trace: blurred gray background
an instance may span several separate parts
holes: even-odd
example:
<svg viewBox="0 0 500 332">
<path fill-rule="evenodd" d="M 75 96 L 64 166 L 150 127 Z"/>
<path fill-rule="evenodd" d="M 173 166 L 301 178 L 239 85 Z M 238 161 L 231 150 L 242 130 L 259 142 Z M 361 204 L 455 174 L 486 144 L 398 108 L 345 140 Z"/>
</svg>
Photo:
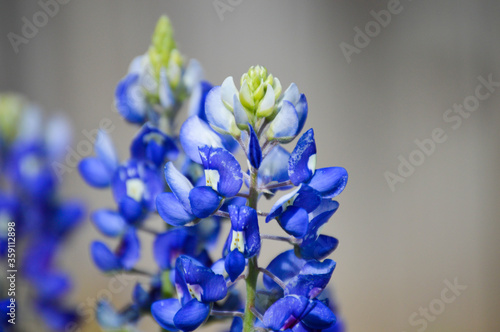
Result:
<svg viewBox="0 0 500 332">
<path fill-rule="evenodd" d="M 124 160 L 128 155 L 128 143 L 137 129 L 125 123 L 112 108 L 115 85 L 125 73 L 132 58 L 146 51 L 156 21 L 162 13 L 171 18 L 179 48 L 185 56 L 197 58 L 203 65 L 210 81 L 218 85 L 229 75 L 238 77 L 252 65 L 264 65 L 287 86 L 293 81 L 308 98 L 310 114 L 305 128 L 315 127 L 319 167 L 338 165 L 347 168 L 350 176 L 348 187 L 338 199 L 342 206 L 323 231 L 340 239 L 340 246 L 331 258 L 338 262 L 332 279 L 341 313 L 351 331 L 499 331 L 500 281 L 499 255 L 500 215 L 500 90 L 497 86 L 466 118 L 446 111 L 471 99 L 480 83 L 478 76 L 500 82 L 499 1 L 402 1 L 398 7 L 394 1 L 260 1 L 251 0 L 189 1 L 74 0 L 59 6 L 59 11 L 15 52 L 7 36 L 11 32 L 21 35 L 24 16 L 30 21 L 42 9 L 37 1 L 10 1 L 0 2 L 0 90 L 20 91 L 47 110 L 65 112 L 75 126 L 75 144 L 86 139 L 81 130 L 97 129 L 102 118 L 110 119 L 115 126 L 112 135 Z M 72 298 L 85 313 L 86 331 L 99 331 L 90 315 L 93 300 L 110 289 L 110 277 L 100 275 L 89 260 L 88 247 L 90 241 L 100 236 L 87 221 L 69 244 L 61 262 L 74 273 L 76 290 Z M 90 209 L 113 204 L 110 193 L 88 188 L 73 170 L 64 182 L 66 193 L 87 198 Z M 447 139 L 422 159 L 415 141 L 429 139 L 436 128 L 441 128 Z M 419 165 L 391 189 L 384 174 L 397 174 L 401 158 L 408 160 L 411 156 Z M 369 44 L 352 53 L 348 62 L 340 43 L 355 46 L 356 27 L 364 31 L 370 28 Z M 371 11 L 387 10 L 389 6 L 395 13 L 385 27 L 375 24 Z M 112 293 L 113 302 L 119 305 L 128 301 L 133 284 L 129 279 L 125 288 Z M 442 301 L 454 296 L 446 282 L 466 285 L 453 300 Z M 278 253 L 267 241 L 263 255 Z M 146 319 L 141 329 L 157 331 Z M 140 264 L 153 270 L 152 261 L 147 259 Z M 225 12 L 215 10 L 220 3 L 229 6 Z M 479 88 L 482 95 L 489 91 L 485 88 Z"/>
</svg>

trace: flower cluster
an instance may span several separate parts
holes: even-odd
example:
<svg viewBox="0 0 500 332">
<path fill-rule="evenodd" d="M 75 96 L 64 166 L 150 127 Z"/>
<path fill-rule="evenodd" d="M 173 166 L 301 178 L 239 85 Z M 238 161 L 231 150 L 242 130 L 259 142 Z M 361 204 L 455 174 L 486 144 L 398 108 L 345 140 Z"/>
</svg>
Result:
<svg viewBox="0 0 500 332">
<path fill-rule="evenodd" d="M 118 238 L 118 246 L 113 250 L 104 242 L 96 241 L 91 244 L 91 254 L 97 267 L 105 273 L 127 272 L 150 275 L 150 286 L 137 284 L 132 295 L 133 303 L 118 311 L 105 301 L 98 303 L 97 318 L 104 328 L 132 328 L 142 316 L 150 313 L 161 327 L 169 331 L 194 331 L 204 323 L 232 317 L 231 331 L 340 331 L 343 325 L 337 322 L 334 304 L 328 300 L 326 288 L 337 263 L 327 258 L 337 247 L 338 240 L 319 231 L 340 206 L 333 199 L 344 190 L 348 176 L 343 167 L 316 168 L 316 147 L 313 128 L 302 133 L 308 113 L 307 99 L 293 82 L 284 92 L 280 81 L 261 66 L 252 67 L 242 75 L 238 89 L 232 77 L 226 78 L 219 87 L 202 80 L 201 68 L 195 60 L 186 66 L 175 46 L 169 21 L 163 16 L 158 23 L 148 52 L 133 61 L 126 77 L 118 84 L 115 104 L 125 120 L 143 126 L 130 145 L 131 158 L 120 163 L 108 135 L 101 132 L 95 146 L 95 157 L 85 158 L 78 167 L 86 182 L 97 188 L 111 187 L 117 208 L 96 210 L 92 215 L 93 224 L 106 236 Z M 153 273 L 137 268 L 141 251 L 138 230 L 154 234 L 153 253 L 157 266 Z M 263 240 L 286 241 L 292 249 L 276 256 L 266 268 L 259 266 L 258 259 Z M 189 96 L 190 100 L 189 115 L 177 134 L 173 125 L 175 115 Z M 213 256 L 223 221 L 229 228 L 221 255 Z M 274 199 L 281 191 L 289 191 L 277 200 L 269 212 L 260 211 L 257 204 L 261 198 Z M 287 236 L 268 235 L 262 232 L 268 222 L 277 222 Z M 150 225 L 156 212 L 164 222 L 164 232 L 151 231 Z M 283 146 L 298 138 L 291 153 Z M 246 295 L 239 292 L 238 283 L 245 280 Z M 246 160 L 240 165 L 238 153 Z"/>
<path fill-rule="evenodd" d="M 42 318 L 50 330 L 63 331 L 77 322 L 76 310 L 66 303 L 66 296 L 71 288 L 71 277 L 57 265 L 57 258 L 66 240 L 73 232 L 84 216 L 84 208 L 81 202 L 74 200 L 62 200 L 60 196 L 58 178 L 53 165 L 64 158 L 71 139 L 71 129 L 62 117 L 53 117 L 44 127 L 40 110 L 18 95 L 2 94 L 0 100 L 0 254 L 6 265 L 4 270 L 18 270 L 20 275 L 29 285 L 34 297 L 31 301 L 33 308 Z M 3 314 L 0 323 L 6 330 L 15 325 L 5 322 L 12 317 Z M 11 301 L 8 297 L 1 305 L 2 313 Z M 21 286 L 16 289 L 17 298 L 25 288 Z M 17 323 L 23 323 L 21 318 Z"/>
</svg>

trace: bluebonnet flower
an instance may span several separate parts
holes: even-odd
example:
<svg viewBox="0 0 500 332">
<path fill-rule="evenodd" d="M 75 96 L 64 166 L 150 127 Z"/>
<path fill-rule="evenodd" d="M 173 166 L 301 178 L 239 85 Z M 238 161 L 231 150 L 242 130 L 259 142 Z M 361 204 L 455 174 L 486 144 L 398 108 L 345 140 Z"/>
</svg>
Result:
<svg viewBox="0 0 500 332">
<path fill-rule="evenodd" d="M 175 283 L 179 299 L 170 299 L 154 302 L 151 308 L 152 315 L 159 324 L 165 329 L 172 331 L 178 330 L 187 331 L 192 331 L 201 325 L 209 316 L 212 303 L 222 299 L 227 295 L 226 281 L 222 275 L 217 275 L 210 269 L 193 259 L 187 256 L 180 256 L 177 260 L 176 264 Z"/>
<path fill-rule="evenodd" d="M 59 182 L 62 178 L 56 165 L 65 157 L 66 149 L 71 140 L 71 129 L 66 120 L 60 116 L 51 117 L 45 124 L 39 109 L 20 96 L 0 94 L 0 167 L 2 171 L 0 182 L 0 256 L 16 257 L 15 263 L 20 265 L 20 274 L 33 296 L 30 304 L 49 330 L 64 331 L 68 325 L 77 322 L 78 316 L 75 309 L 66 303 L 66 298 L 73 285 L 69 275 L 58 266 L 57 259 L 64 247 L 64 243 L 68 236 L 76 230 L 85 213 L 84 205 L 79 200 L 65 200 L 60 197 Z M 15 248 L 8 246 L 7 236 L 10 228 L 15 230 Z M 11 269 L 18 269 L 17 265 L 10 265 Z M 22 324 L 21 318 L 17 323 Z"/>
<path fill-rule="evenodd" d="M 81 163 L 81 173 L 88 183 L 96 187 L 111 187 L 118 209 L 101 209 L 93 213 L 94 224 L 107 236 L 120 237 L 118 249 L 114 252 L 104 243 L 97 241 L 92 244 L 91 253 L 97 266 L 104 272 L 127 271 L 150 275 L 156 282 L 149 293 L 140 287 L 135 288 L 132 303 L 118 312 L 107 302 L 101 302 L 96 315 L 102 327 L 119 328 L 134 326 L 143 314 L 149 312 L 161 327 L 170 331 L 191 331 L 215 319 L 232 318 L 231 332 L 250 331 L 259 328 L 276 331 L 335 331 L 336 314 L 325 290 L 336 264 L 327 258 L 339 244 L 337 238 L 319 233 L 340 205 L 332 199 L 342 192 L 347 182 L 347 172 L 341 167 L 316 168 L 316 148 L 313 129 L 308 130 L 300 137 L 291 153 L 283 146 L 298 137 L 304 127 L 308 112 L 307 99 L 293 82 L 283 93 L 281 82 L 261 66 L 252 67 L 241 77 L 238 89 L 232 77 L 226 78 L 219 87 L 203 80 L 199 64 L 193 61 L 187 66 L 176 48 L 168 18 L 160 18 L 148 52 L 133 61 L 126 76 L 119 84 L 116 91 L 116 106 L 126 120 L 144 126 L 131 144 L 131 159 L 120 165 L 108 138 L 102 146 L 96 146 L 96 156 Z M 141 229 L 153 234 L 153 255 L 158 269 L 154 273 L 142 272 L 136 268 L 141 248 L 136 233 Z M 292 245 L 294 249 L 279 255 L 265 269 L 257 264 L 262 239 L 285 241 Z M 223 218 L 230 218 L 231 225 L 221 257 L 213 263 L 211 250 L 215 247 Z M 274 218 L 290 237 L 261 234 L 264 224 L 259 225 L 259 216 L 265 216 L 268 223 Z M 176 137 L 173 119 L 183 103 L 191 94 L 189 114 Z M 260 211 L 257 206 L 260 198 L 273 198 L 279 191 L 291 189 L 289 193 L 278 199 L 269 212 Z M 156 210 L 165 223 L 166 230 L 160 232 L 146 228 L 146 221 Z M 246 303 L 242 303 L 234 285 L 241 280 L 245 280 L 247 293 Z M 239 147 L 247 163 L 240 164 L 236 155 Z M 258 276 L 264 274 L 263 282 L 266 289 L 258 289 Z M 159 175 L 162 167 L 166 185 Z"/>
<path fill-rule="evenodd" d="M 245 259 L 251 258 L 259 253 L 261 245 L 260 233 L 258 223 L 257 213 L 254 209 L 247 206 L 237 206 L 231 205 L 229 208 L 229 213 L 231 221 L 231 229 L 226 242 L 224 250 L 226 252 L 225 265 L 225 269 L 230 277 L 231 281 L 234 281 L 243 271 L 245 267 Z"/>
</svg>

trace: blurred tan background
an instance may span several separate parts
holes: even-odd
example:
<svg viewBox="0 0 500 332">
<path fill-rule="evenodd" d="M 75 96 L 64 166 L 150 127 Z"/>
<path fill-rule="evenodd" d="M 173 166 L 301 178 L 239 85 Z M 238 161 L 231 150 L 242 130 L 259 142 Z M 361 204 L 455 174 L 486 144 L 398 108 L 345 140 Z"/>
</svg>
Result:
<svg viewBox="0 0 500 332">
<path fill-rule="evenodd" d="M 305 128 L 315 127 L 319 167 L 334 165 L 345 166 L 350 176 L 348 187 L 338 199 L 342 206 L 323 231 L 340 238 L 340 246 L 332 256 L 338 266 L 332 278 L 341 311 L 350 331 L 408 332 L 413 331 L 500 331 L 498 316 L 500 301 L 499 237 L 500 233 L 500 92 L 498 87 L 466 118 L 445 121 L 448 109 L 473 99 L 479 76 L 500 82 L 500 19 L 500 3 L 496 1 L 403 1 L 397 6 L 395 1 L 264 1 L 249 0 L 185 1 L 75 0 L 60 5 L 59 11 L 15 54 L 7 35 L 10 31 L 20 35 L 24 16 L 30 20 L 41 8 L 37 1 L 11 1 L 0 2 L 0 90 L 12 90 L 24 93 L 47 110 L 63 110 L 71 119 L 75 128 L 75 145 L 86 137 L 81 132 L 97 128 L 102 118 L 110 119 L 116 127 L 112 134 L 123 160 L 128 156 L 128 143 L 136 129 L 120 119 L 112 107 L 115 85 L 125 73 L 132 58 L 146 51 L 156 21 L 163 12 L 171 17 L 179 48 L 184 55 L 200 60 L 210 81 L 218 85 L 228 75 L 238 77 L 253 64 L 264 65 L 287 86 L 294 81 L 308 98 L 310 114 Z M 99 236 L 88 220 L 68 246 L 62 263 L 75 274 L 76 282 L 73 303 L 80 303 L 86 315 L 86 331 L 99 331 L 89 316 L 94 298 L 109 293 L 117 305 L 127 302 L 133 282 L 128 279 L 119 284 L 98 273 L 88 258 L 88 244 Z M 73 170 L 64 183 L 66 193 L 87 198 L 90 209 L 113 205 L 110 193 L 88 188 Z M 384 175 L 387 171 L 398 175 L 399 156 L 421 163 L 410 176 L 395 184 L 392 191 Z M 436 128 L 441 128 L 447 140 L 436 144 L 434 152 L 420 160 L 415 141 L 431 138 Z M 369 44 L 352 53 L 348 62 L 340 46 L 342 42 L 355 46 L 356 27 L 364 31 L 367 24 L 371 35 Z M 394 11 L 388 24 L 378 31 L 371 11 L 387 10 L 388 6 Z M 454 290 L 445 291 L 454 280 L 468 288 L 454 291 L 460 295 L 451 300 Z M 140 327 L 145 331 L 157 331 L 147 320 Z M 223 14 L 214 8 L 221 3 L 228 6 Z M 263 255 L 277 253 L 271 243 L 263 243 L 271 247 Z M 152 261 L 145 260 L 140 265 L 153 270 Z M 420 310 L 428 310 L 428 318 Z"/>
</svg>

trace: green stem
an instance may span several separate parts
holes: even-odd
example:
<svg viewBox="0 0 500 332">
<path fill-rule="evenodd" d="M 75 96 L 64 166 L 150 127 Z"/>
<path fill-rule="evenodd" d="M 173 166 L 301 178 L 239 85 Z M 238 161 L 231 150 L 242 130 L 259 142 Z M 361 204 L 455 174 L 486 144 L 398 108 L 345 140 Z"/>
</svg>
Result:
<svg viewBox="0 0 500 332">
<path fill-rule="evenodd" d="M 247 295 L 244 319 L 243 322 L 243 332 L 249 332 L 254 331 L 255 314 L 253 313 L 253 309 L 255 305 L 256 291 L 257 279 L 259 272 L 257 260 L 257 256 L 253 256 L 249 261 L 248 266 L 248 275 L 246 281 L 246 291 Z M 257 185 L 257 176 L 258 170 L 251 168 L 251 177 L 249 195 L 248 202 L 248 206 L 252 208 L 257 209 L 258 194 Z"/>
</svg>

